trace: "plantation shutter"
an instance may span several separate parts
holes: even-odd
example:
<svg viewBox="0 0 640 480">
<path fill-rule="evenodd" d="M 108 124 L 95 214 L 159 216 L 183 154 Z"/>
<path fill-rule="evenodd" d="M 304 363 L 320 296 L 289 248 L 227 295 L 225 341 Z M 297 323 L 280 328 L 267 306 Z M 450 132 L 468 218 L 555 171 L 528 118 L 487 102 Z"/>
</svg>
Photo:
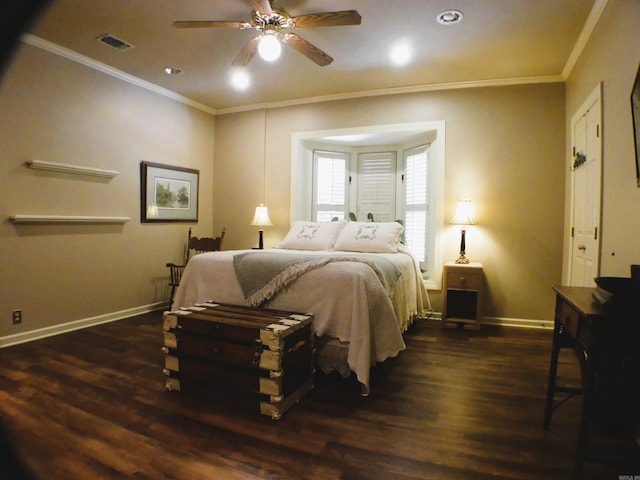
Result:
<svg viewBox="0 0 640 480">
<path fill-rule="evenodd" d="M 315 221 L 322 222 L 330 221 L 334 218 L 345 219 L 347 209 L 348 165 L 348 159 L 347 154 L 339 152 L 314 151 L 313 203 L 313 217 Z"/>
<path fill-rule="evenodd" d="M 357 216 L 359 221 L 366 221 L 368 215 L 372 213 L 374 221 L 392 221 L 396 219 L 395 196 L 396 152 L 382 152 L 380 153 L 364 153 L 359 155 L 358 164 Z"/>
<path fill-rule="evenodd" d="M 428 171 L 429 149 L 428 145 L 405 151 L 405 235 L 407 246 L 420 262 L 426 262 L 427 250 L 428 200 L 429 196 L 428 187 Z"/>
</svg>

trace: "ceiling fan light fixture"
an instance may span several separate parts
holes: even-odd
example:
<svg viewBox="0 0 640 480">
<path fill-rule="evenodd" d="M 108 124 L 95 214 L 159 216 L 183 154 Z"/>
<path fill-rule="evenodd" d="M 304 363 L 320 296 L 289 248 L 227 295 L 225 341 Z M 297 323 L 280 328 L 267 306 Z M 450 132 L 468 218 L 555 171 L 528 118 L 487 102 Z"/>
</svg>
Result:
<svg viewBox="0 0 640 480">
<path fill-rule="evenodd" d="M 437 22 L 443 25 L 451 25 L 456 24 L 461 22 L 463 18 L 463 13 L 458 10 L 448 10 L 440 13 L 436 18 Z"/>
<path fill-rule="evenodd" d="M 262 34 L 258 48 L 258 52 L 261 58 L 269 62 L 277 60 L 280 56 L 282 47 L 280 42 L 277 37 L 276 33 L 272 31 L 266 31 Z"/>
</svg>

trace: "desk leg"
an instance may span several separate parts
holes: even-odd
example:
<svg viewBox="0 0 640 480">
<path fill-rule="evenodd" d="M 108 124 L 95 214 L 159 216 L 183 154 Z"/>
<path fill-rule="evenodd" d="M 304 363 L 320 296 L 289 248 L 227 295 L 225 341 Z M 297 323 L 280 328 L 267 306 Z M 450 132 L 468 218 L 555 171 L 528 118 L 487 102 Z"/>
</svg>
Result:
<svg viewBox="0 0 640 480">
<path fill-rule="evenodd" d="M 549 371 L 547 393 L 543 427 L 545 431 L 549 429 L 552 414 L 554 409 L 553 405 L 555 390 L 555 383 L 557 372 L 557 366 L 560 348 L 561 348 L 561 327 L 557 319 L 555 322 Z"/>
<path fill-rule="evenodd" d="M 592 414 L 595 383 L 593 370 L 588 353 L 577 345 L 575 347 L 580 365 L 582 389 L 582 408 L 578 438 L 574 467 L 574 480 L 581 480 L 582 476 L 585 457 L 590 418 Z"/>
</svg>

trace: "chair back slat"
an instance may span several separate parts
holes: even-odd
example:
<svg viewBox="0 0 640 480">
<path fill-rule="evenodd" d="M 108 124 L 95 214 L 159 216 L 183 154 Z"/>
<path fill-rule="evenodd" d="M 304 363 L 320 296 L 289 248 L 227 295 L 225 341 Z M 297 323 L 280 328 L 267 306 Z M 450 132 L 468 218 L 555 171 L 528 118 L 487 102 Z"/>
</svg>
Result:
<svg viewBox="0 0 640 480">
<path fill-rule="evenodd" d="M 220 236 L 215 238 L 206 237 L 200 238 L 191 236 L 191 228 L 188 232 L 188 239 L 186 247 L 185 261 L 183 265 L 179 265 L 172 263 L 167 263 L 167 266 L 170 270 L 170 279 L 169 286 L 171 287 L 170 306 L 172 305 L 175 292 L 180 283 L 182 275 L 192 253 L 194 255 L 207 252 L 221 250 L 222 242 L 225 235 L 225 228 L 223 228 Z"/>
<path fill-rule="evenodd" d="M 192 251 L 194 255 L 207 252 L 217 251 L 221 250 L 222 243 L 225 233 L 225 228 L 223 228 L 220 236 L 215 238 L 207 237 L 197 238 L 199 237 L 189 237 L 188 247 L 191 254 Z"/>
</svg>

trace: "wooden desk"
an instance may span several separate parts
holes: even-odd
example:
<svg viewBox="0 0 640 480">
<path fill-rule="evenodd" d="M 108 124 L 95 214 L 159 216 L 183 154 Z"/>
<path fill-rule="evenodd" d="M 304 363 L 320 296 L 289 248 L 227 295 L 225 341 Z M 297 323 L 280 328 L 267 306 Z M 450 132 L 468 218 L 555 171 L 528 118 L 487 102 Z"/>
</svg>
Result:
<svg viewBox="0 0 640 480">
<path fill-rule="evenodd" d="M 597 414 L 607 416 L 606 421 L 631 423 L 633 415 L 637 415 L 638 387 L 638 356 L 636 352 L 639 339 L 640 308 L 604 308 L 592 298 L 594 288 L 554 286 L 556 297 L 554 329 L 544 421 L 544 429 L 548 431 L 554 409 L 554 393 L 582 394 L 582 408 L 574 466 L 574 479 L 581 479 L 590 420 Z M 560 348 L 573 347 L 579 359 L 581 374 L 581 388 L 568 388 L 556 385 L 557 362 Z"/>
</svg>

